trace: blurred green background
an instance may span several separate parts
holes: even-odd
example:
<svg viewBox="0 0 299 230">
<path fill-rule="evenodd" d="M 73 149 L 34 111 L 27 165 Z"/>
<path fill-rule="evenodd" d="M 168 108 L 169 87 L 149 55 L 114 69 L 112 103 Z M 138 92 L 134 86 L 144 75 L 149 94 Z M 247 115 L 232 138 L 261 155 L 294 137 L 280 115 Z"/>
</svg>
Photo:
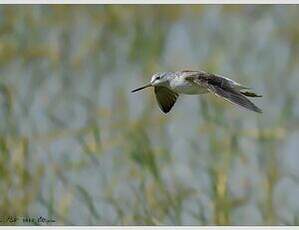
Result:
<svg viewBox="0 0 299 230">
<path fill-rule="evenodd" d="M 51 5 L 7 6 L 1 5 L 0 13 L 0 217 L 15 216 L 42 216 L 56 220 L 55 225 L 290 225 L 299 224 L 299 59 L 299 8 L 295 6 L 212 5 L 150 6 L 111 6 L 105 5 L 75 6 Z M 164 71 L 175 71 L 184 69 L 203 70 L 224 75 L 251 87 L 265 97 L 253 101 L 265 111 L 261 115 L 242 110 L 211 95 L 180 97 L 170 113 L 165 115 L 158 109 L 152 89 L 131 95 L 130 90 L 148 81 L 153 73 Z"/>
</svg>

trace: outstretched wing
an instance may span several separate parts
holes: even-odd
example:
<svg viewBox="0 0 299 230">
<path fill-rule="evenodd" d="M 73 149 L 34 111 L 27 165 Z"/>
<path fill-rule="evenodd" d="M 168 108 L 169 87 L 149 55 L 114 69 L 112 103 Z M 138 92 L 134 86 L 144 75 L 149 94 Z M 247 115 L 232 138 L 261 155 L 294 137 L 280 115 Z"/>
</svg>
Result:
<svg viewBox="0 0 299 230">
<path fill-rule="evenodd" d="M 249 88 L 238 83 L 226 77 L 220 75 L 212 74 L 202 71 L 183 71 L 184 74 L 186 74 L 186 79 L 189 80 L 199 80 L 207 82 L 211 84 L 217 85 L 222 87 L 224 88 L 228 88 L 233 89 L 237 91 L 244 90 L 244 89 L 249 90 Z"/>
<path fill-rule="evenodd" d="M 168 113 L 171 109 L 175 103 L 178 97 L 178 94 L 172 91 L 165 87 L 157 86 L 153 88 L 154 89 L 157 101 L 160 108 L 164 113 Z"/>
<path fill-rule="evenodd" d="M 230 102 L 237 105 L 245 108 L 252 111 L 260 113 L 263 111 L 259 108 L 242 94 L 239 90 L 235 87 L 234 82 L 229 79 L 218 76 L 217 75 L 209 74 L 200 71 L 198 75 L 194 75 L 187 77 L 187 79 L 192 81 L 207 89 L 209 91 L 217 96 L 221 97 Z"/>
<path fill-rule="evenodd" d="M 262 113 L 262 110 L 259 108 L 242 94 L 236 91 L 232 90 L 226 90 L 221 88 L 221 87 L 213 85 L 207 85 L 208 90 L 213 93 L 217 96 L 219 96 L 234 104 L 241 106 L 247 109 L 255 112 Z"/>
</svg>

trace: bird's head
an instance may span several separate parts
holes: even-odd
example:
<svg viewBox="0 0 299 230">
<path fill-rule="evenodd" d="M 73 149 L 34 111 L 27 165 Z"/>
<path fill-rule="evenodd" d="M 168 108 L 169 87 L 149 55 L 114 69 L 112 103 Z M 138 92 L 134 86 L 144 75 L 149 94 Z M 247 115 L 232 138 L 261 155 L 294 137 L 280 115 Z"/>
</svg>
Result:
<svg viewBox="0 0 299 230">
<path fill-rule="evenodd" d="M 166 73 L 162 72 L 163 73 L 158 73 L 153 75 L 151 79 L 151 82 L 152 86 L 161 86 L 165 84 L 167 82 Z"/>
<path fill-rule="evenodd" d="M 132 90 L 132 92 L 135 92 L 149 87 L 158 86 L 162 86 L 167 84 L 168 80 L 166 76 L 167 74 L 164 72 L 160 73 L 157 73 L 152 76 L 150 83 L 143 86 L 139 88 Z"/>
</svg>

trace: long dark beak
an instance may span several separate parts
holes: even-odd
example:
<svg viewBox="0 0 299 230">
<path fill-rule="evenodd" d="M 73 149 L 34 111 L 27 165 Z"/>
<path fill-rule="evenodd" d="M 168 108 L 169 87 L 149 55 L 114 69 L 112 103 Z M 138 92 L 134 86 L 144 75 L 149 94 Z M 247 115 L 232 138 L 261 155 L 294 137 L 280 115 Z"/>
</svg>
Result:
<svg viewBox="0 0 299 230">
<path fill-rule="evenodd" d="M 139 88 L 135 89 L 131 91 L 133 93 L 138 91 L 152 86 L 152 84 L 150 83 L 148 84 L 143 86 Z"/>
</svg>

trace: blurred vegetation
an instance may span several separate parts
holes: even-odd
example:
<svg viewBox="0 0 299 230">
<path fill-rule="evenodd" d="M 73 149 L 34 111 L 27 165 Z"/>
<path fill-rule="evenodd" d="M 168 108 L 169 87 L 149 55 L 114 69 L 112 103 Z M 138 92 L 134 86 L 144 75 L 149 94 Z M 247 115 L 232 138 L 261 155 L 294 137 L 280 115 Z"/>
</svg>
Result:
<svg viewBox="0 0 299 230">
<path fill-rule="evenodd" d="M 298 6 L 252 6 L 248 5 L 206 6 L 116 6 L 63 6 L 7 6 L 2 5 L 0 9 L 0 191 L 0 224 L 24 224 L 21 220 L 16 223 L 7 223 L 2 219 L 10 216 L 25 217 L 43 217 L 56 220 L 53 225 L 293 225 L 299 224 L 299 171 L 297 166 L 299 158 L 299 103 L 297 99 L 299 95 L 299 30 L 298 26 L 299 10 Z M 149 80 L 152 74 L 159 71 L 172 71 L 181 69 L 199 69 L 224 75 L 251 87 L 265 96 L 255 102 L 265 111 L 260 115 L 241 110 L 210 95 L 198 97 L 181 97 L 167 117 L 158 110 L 153 93 L 148 90 L 138 94 L 130 94 L 131 89 Z"/>
</svg>

